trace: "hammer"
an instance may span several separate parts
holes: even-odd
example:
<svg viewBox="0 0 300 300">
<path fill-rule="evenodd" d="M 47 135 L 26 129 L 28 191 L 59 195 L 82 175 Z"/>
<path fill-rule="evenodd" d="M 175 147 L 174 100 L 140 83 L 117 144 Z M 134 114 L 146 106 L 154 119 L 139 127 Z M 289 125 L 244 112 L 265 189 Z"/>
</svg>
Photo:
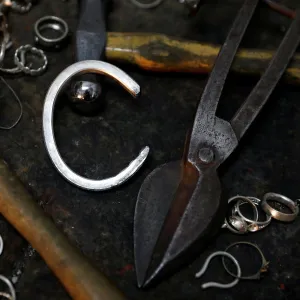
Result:
<svg viewBox="0 0 300 300">
<path fill-rule="evenodd" d="M 93 267 L 86 257 L 81 254 L 78 249 L 71 245 L 63 233 L 58 230 L 50 218 L 44 212 L 40 206 L 36 203 L 20 181 L 9 169 L 6 163 L 0 159 L 0 211 L 7 220 L 32 246 L 41 256 L 63 285 L 73 299 L 82 300 L 125 300 L 124 295 L 111 284 L 107 278 Z"/>
</svg>

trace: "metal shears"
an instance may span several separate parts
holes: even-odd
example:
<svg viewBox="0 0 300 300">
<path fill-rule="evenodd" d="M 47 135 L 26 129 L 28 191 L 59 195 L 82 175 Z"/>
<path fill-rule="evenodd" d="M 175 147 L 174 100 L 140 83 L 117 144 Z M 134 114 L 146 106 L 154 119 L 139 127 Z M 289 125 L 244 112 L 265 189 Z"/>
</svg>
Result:
<svg viewBox="0 0 300 300">
<path fill-rule="evenodd" d="M 141 187 L 136 205 L 134 231 L 135 260 L 138 284 L 141 288 L 147 286 L 184 263 L 188 259 L 205 247 L 210 239 L 218 232 L 225 217 L 227 202 L 222 196 L 222 191 L 217 172 L 218 168 L 232 153 L 237 147 L 242 137 L 263 107 L 283 74 L 298 46 L 300 41 L 300 10 L 296 10 L 296 16 L 264 74 L 249 95 L 230 122 L 224 120 L 216 116 L 216 111 L 228 73 L 240 43 L 257 6 L 260 0 L 246 0 L 242 6 L 227 37 L 221 49 L 198 106 L 192 130 L 186 141 L 183 159 L 165 164 L 157 168 L 146 178 Z"/>
</svg>

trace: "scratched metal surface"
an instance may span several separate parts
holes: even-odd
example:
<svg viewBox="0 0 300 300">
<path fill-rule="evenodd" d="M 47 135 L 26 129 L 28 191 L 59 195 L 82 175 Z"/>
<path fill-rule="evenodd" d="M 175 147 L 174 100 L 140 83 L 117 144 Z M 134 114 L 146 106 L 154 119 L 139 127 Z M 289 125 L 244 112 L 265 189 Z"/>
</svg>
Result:
<svg viewBox="0 0 300 300">
<path fill-rule="evenodd" d="M 136 102 L 120 88 L 110 88 L 107 95 L 107 107 L 103 113 L 93 118 L 80 117 L 63 105 L 58 106 L 55 124 L 56 136 L 61 153 L 72 168 L 86 176 L 97 178 L 112 175 L 125 166 L 137 153 L 142 146 L 149 145 L 152 151 L 148 162 L 134 178 L 120 188 L 105 193 L 90 193 L 74 187 L 65 181 L 55 170 L 49 160 L 43 144 L 41 120 L 44 97 L 48 87 L 57 74 L 73 61 L 72 45 L 58 53 L 48 53 L 50 67 L 45 75 L 36 78 L 24 77 L 6 78 L 21 97 L 24 107 L 24 115 L 20 124 L 10 132 L 0 131 L 0 154 L 10 165 L 56 223 L 81 250 L 85 254 L 92 259 L 95 265 L 120 287 L 131 300 L 173 299 L 171 300 L 196 299 L 295 299 L 300 292 L 299 280 L 300 220 L 288 225 L 273 222 L 266 230 L 242 238 L 224 232 L 190 265 L 156 287 L 146 291 L 139 290 L 136 286 L 133 252 L 133 216 L 137 193 L 144 178 L 158 165 L 181 157 L 186 131 L 190 128 L 197 103 L 206 81 L 206 76 L 196 76 L 146 73 L 131 67 L 121 66 L 139 82 L 142 88 L 142 97 Z M 281 85 L 272 96 L 269 103 L 242 142 L 236 153 L 221 170 L 222 180 L 230 196 L 237 194 L 260 196 L 269 191 L 280 192 L 294 198 L 299 197 L 300 191 L 299 187 L 300 117 L 299 87 Z M 155 10 L 144 11 L 136 8 L 127 1 L 115 0 L 114 8 L 109 17 L 109 31 L 157 32 L 209 42 L 222 43 L 242 0 L 215 1 L 210 5 L 204 5 L 196 17 L 189 19 L 182 6 L 173 0 L 167 0 Z M 270 263 L 269 271 L 260 282 L 242 282 L 235 288 L 227 291 L 212 289 L 203 292 L 200 287 L 202 280 L 195 280 L 194 275 L 210 252 L 223 249 L 231 243 L 240 240 L 254 241 L 261 247 Z M 0 227 L 5 243 L 5 250 L 0 259 L 0 272 L 15 280 L 19 299 L 70 299 L 41 259 L 4 219 L 0 219 Z M 32 43 L 32 27 L 35 20 L 42 16 L 54 14 L 64 18 L 74 33 L 76 22 L 77 1 L 50 1 L 42 0 L 29 14 L 21 16 L 10 15 L 11 29 L 16 44 Z M 260 5 L 243 45 L 273 49 L 277 46 L 290 21 Z M 220 116 L 229 118 L 254 85 L 256 80 L 231 76 L 219 109 Z M 8 121 L 7 110 L 16 115 L 18 108 L 4 105 L 13 98 L 1 84 L 0 93 L 0 121 Z M 224 281 L 231 279 L 223 272 L 219 262 L 215 261 L 203 281 L 212 279 Z M 243 264 L 253 265 L 245 254 Z M 296 6 L 297 0 L 284 2 Z"/>
</svg>

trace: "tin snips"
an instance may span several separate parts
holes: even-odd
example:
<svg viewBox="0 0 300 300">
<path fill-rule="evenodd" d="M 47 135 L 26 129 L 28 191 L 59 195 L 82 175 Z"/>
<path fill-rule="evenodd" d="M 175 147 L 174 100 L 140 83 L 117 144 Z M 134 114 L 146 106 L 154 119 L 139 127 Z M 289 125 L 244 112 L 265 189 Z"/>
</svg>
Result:
<svg viewBox="0 0 300 300">
<path fill-rule="evenodd" d="M 225 216 L 227 203 L 226 199 L 222 198 L 221 187 L 217 172 L 218 167 L 226 160 L 237 147 L 240 140 L 248 128 L 261 110 L 283 74 L 300 41 L 300 10 L 296 10 L 296 16 L 265 72 L 248 97 L 244 102 L 230 122 L 221 119 L 216 116 L 216 111 L 226 78 L 240 43 L 257 6 L 260 0 L 245 0 L 239 12 L 225 42 L 221 49 L 198 106 L 192 130 L 187 139 L 182 161 L 174 161 L 163 165 L 154 170 L 143 182 L 138 197 L 135 214 L 134 235 L 135 259 L 138 285 L 143 288 L 185 262 L 186 257 L 190 258 L 195 253 L 204 248 L 209 240 L 217 233 L 221 226 Z"/>
</svg>

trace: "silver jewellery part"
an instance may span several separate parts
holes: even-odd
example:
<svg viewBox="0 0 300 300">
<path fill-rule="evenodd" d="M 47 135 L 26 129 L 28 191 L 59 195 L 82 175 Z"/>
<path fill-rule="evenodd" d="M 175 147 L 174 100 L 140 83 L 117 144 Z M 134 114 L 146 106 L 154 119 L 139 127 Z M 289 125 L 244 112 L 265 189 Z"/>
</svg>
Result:
<svg viewBox="0 0 300 300">
<path fill-rule="evenodd" d="M 0 274 L 0 280 L 2 281 L 8 286 L 10 294 L 11 297 L 7 299 L 17 300 L 16 299 L 16 293 L 13 285 L 10 280 L 6 277 Z M 8 293 L 2 293 L 1 294 L 3 297 L 4 295 L 5 294 L 5 298 L 7 294 Z"/>
<path fill-rule="evenodd" d="M 0 255 L 2 255 L 4 246 L 3 239 L 1 235 L 0 236 Z"/>
<path fill-rule="evenodd" d="M 242 213 L 240 209 L 240 206 L 245 204 L 248 203 L 243 200 L 239 200 L 235 206 L 235 212 L 245 221 L 251 224 L 248 225 L 248 231 L 253 232 L 259 231 L 269 225 L 272 219 L 272 217 L 267 214 L 266 215 L 266 220 L 264 221 L 253 220 L 245 217 Z M 251 197 L 249 196 L 245 198 L 247 198 L 253 202 L 256 206 L 260 206 L 261 202 L 261 200 L 255 197 Z"/>
<path fill-rule="evenodd" d="M 16 12 L 21 13 L 21 14 L 26 13 L 30 11 L 32 7 L 32 2 L 30 1 L 25 1 L 28 3 L 21 5 L 23 4 L 21 4 L 16 1 L 11 1 L 11 7 L 12 11 Z"/>
<path fill-rule="evenodd" d="M 144 9 L 151 9 L 156 7 L 160 5 L 163 1 L 164 0 L 155 0 L 151 2 L 145 3 L 138 0 L 130 0 L 132 4 L 133 4 L 138 7 Z"/>
<path fill-rule="evenodd" d="M 214 257 L 219 256 L 223 256 L 224 260 L 224 256 L 232 260 L 232 261 L 235 265 L 237 269 L 237 273 L 238 277 L 241 277 L 241 269 L 239 264 L 235 257 L 228 253 L 224 251 L 218 251 L 213 253 L 208 257 L 203 265 L 203 266 L 199 272 L 195 274 L 195 277 L 198 278 L 202 276 L 206 271 L 210 262 Z M 201 285 L 202 288 L 205 289 L 211 287 L 215 287 L 225 289 L 231 288 L 235 286 L 239 281 L 239 278 L 236 278 L 235 280 L 230 283 L 225 284 L 214 282 L 208 282 Z"/>
<path fill-rule="evenodd" d="M 7 86 L 14 96 L 16 100 L 19 105 L 20 109 L 20 111 L 19 115 L 12 125 L 8 126 L 0 126 L 0 129 L 5 130 L 9 130 L 13 128 L 18 124 L 21 119 L 23 115 L 23 107 L 20 99 L 17 95 L 15 91 L 13 89 L 3 78 L 4 77 L 0 77 L 1 81 Z M 2 252 L 1 248 L 2 249 L 0 245 L 0 256 Z"/>
<path fill-rule="evenodd" d="M 287 222 L 291 222 L 295 220 L 299 213 L 299 208 L 298 203 L 283 195 L 275 193 L 268 193 L 264 195 L 263 200 L 261 204 L 262 209 L 266 212 L 265 213 L 280 221 Z M 272 207 L 268 204 L 268 201 L 274 201 L 282 204 L 288 207 L 292 212 L 293 213 L 283 213 L 276 209 Z"/>
<path fill-rule="evenodd" d="M 253 280 L 260 279 L 260 277 L 261 273 L 266 272 L 267 272 L 269 264 L 269 263 L 264 256 L 260 248 L 255 244 L 249 242 L 243 241 L 239 242 L 237 242 L 232 244 L 225 249 L 225 253 L 228 253 L 228 250 L 233 247 L 239 245 L 244 245 L 252 247 L 256 249 L 259 254 L 261 258 L 261 264 L 260 268 L 257 273 L 247 276 L 241 276 L 241 274 L 237 273 L 235 274 L 230 271 L 226 265 L 224 257 L 222 258 L 222 262 L 225 269 L 227 273 L 234 277 L 235 277 L 238 279 L 249 280 Z"/>
<path fill-rule="evenodd" d="M 34 26 L 35 42 L 39 43 L 41 45 L 47 47 L 55 47 L 57 48 L 61 46 L 68 36 L 69 32 L 69 28 L 67 23 L 62 19 L 58 17 L 54 16 L 45 16 L 36 21 L 35 25 Z M 42 33 L 44 29 L 50 29 L 59 33 L 61 34 L 56 38 L 49 38 L 47 37 Z"/>
<path fill-rule="evenodd" d="M 14 62 L 16 66 L 16 67 L 10 69 L 1 67 L 0 70 L 2 72 L 10 74 L 17 74 L 22 72 L 29 75 L 34 76 L 39 75 L 44 72 L 48 64 L 48 61 L 46 56 L 43 51 L 31 45 L 23 45 L 16 49 L 14 56 Z M 31 68 L 31 66 L 32 65 L 26 66 L 26 61 L 25 56 L 27 52 L 31 52 L 33 54 L 37 56 L 40 56 L 42 60 L 42 66 L 36 69 Z"/>
<path fill-rule="evenodd" d="M 4 292 L 0 292 L 0 296 L 6 298 L 6 299 L 11 300 L 13 299 L 11 295 L 7 293 Z"/>
<path fill-rule="evenodd" d="M 7 0 L 3 0 L 0 4 L 0 11 L 6 11 L 10 9 L 15 12 L 23 14 L 29 12 L 32 7 L 32 2 L 30 1 L 24 1 L 26 2 L 25 4 L 21 4 L 16 1 Z"/>
<path fill-rule="evenodd" d="M 224 223 L 221 228 L 223 229 L 226 228 L 232 232 L 236 234 L 241 234 L 239 235 L 246 234 L 248 230 L 248 226 L 247 224 L 241 217 L 237 216 L 232 216 L 228 218 L 230 220 L 227 220 L 227 218 L 225 218 Z"/>
<path fill-rule="evenodd" d="M 221 228 L 226 228 L 228 229 L 232 232 L 238 234 L 244 234 L 248 232 L 248 225 L 244 219 L 242 217 L 236 216 L 233 214 L 232 216 L 228 218 L 226 217 L 224 221 L 224 223 Z M 256 206 L 251 200 L 246 197 L 238 195 L 233 197 L 228 200 L 228 204 L 233 203 L 231 202 L 242 200 L 249 203 L 253 207 L 254 217 L 255 220 L 258 220 L 258 211 Z"/>
<path fill-rule="evenodd" d="M 34 76 L 42 74 L 46 69 L 48 64 L 48 62 L 47 58 L 45 54 L 42 50 L 35 47 L 31 45 L 24 45 L 20 47 L 15 51 L 14 60 L 15 63 L 20 70 L 26 74 L 28 74 Z M 19 57 L 20 53 L 23 53 L 24 57 L 27 52 L 30 52 L 41 58 L 43 62 L 42 66 L 36 69 L 31 68 L 25 65 L 25 64 Z"/>
<path fill-rule="evenodd" d="M 97 191 L 108 190 L 125 182 L 138 171 L 143 164 L 147 157 L 149 152 L 149 148 L 147 145 L 134 160 L 123 170 L 115 176 L 100 180 L 94 180 L 83 177 L 77 174 L 68 167 L 62 158 L 57 148 L 54 135 L 53 124 L 53 118 L 55 105 L 59 93 L 65 85 L 73 76 L 81 74 L 92 73 L 107 75 L 121 84 L 128 92 L 134 96 L 140 95 L 140 86 L 130 77 L 120 69 L 113 65 L 105 62 L 93 60 L 88 60 L 75 63 L 64 70 L 58 75 L 51 85 L 46 95 L 43 113 L 43 131 L 46 148 L 51 159 L 54 165 L 64 178 L 73 184 L 83 189 Z"/>
</svg>

